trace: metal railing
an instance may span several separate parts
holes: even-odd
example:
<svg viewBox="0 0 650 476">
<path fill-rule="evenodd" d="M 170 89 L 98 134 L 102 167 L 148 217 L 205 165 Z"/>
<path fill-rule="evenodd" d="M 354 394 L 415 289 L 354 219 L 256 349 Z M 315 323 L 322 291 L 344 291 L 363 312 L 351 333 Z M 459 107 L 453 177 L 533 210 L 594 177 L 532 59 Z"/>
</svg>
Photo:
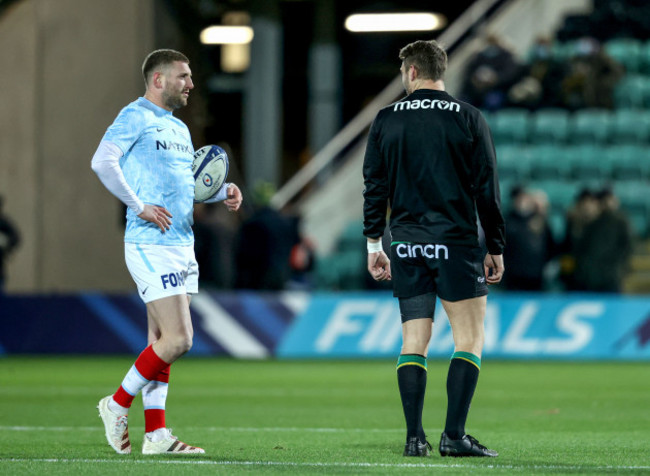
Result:
<svg viewBox="0 0 650 476">
<path fill-rule="evenodd" d="M 277 192 L 271 199 L 271 206 L 279 209 L 283 207 L 295 197 L 351 143 L 367 130 L 376 115 L 381 108 L 397 99 L 404 92 L 400 76 L 397 76 L 362 110 L 342 129 L 332 138 L 324 148 L 320 151 L 288 181 Z M 508 3 L 501 0 L 480 0 L 470 7 L 439 36 L 438 40 L 449 50 L 453 48 L 499 3 Z"/>
</svg>

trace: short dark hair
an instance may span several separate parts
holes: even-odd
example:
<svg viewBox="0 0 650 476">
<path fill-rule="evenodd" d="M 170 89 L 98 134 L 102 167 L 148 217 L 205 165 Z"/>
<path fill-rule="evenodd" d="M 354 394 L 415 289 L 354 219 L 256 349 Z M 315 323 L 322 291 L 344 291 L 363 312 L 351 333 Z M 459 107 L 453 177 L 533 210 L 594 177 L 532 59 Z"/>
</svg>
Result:
<svg viewBox="0 0 650 476">
<path fill-rule="evenodd" d="M 443 79 L 447 66 L 448 61 L 446 52 L 442 46 L 435 40 L 423 41 L 425 40 L 418 40 L 403 47 L 399 53 L 399 57 L 403 62 L 406 68 L 414 65 L 419 74 L 422 79 L 429 79 L 435 81 Z"/>
<path fill-rule="evenodd" d="M 189 64 L 190 62 L 188 58 L 183 54 L 175 50 L 169 49 L 161 49 L 151 52 L 145 59 L 142 66 L 142 72 L 145 83 L 147 86 L 154 71 L 161 66 L 166 66 L 178 61 Z"/>
</svg>

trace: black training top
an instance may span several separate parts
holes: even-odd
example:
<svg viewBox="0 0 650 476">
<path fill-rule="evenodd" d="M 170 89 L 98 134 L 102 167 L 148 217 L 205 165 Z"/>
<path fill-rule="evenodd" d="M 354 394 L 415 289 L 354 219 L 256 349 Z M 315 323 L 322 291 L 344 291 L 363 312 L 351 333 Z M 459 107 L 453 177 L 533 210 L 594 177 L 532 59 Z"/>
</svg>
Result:
<svg viewBox="0 0 650 476">
<path fill-rule="evenodd" d="M 478 245 L 477 211 L 486 237 L 488 252 L 492 254 L 502 254 L 505 243 L 505 226 L 501 211 L 495 152 L 490 132 L 485 120 L 477 108 L 454 98 L 444 91 L 420 89 L 380 111 L 374 121 L 370 131 L 363 167 L 365 185 L 364 196 L 364 235 L 373 238 L 382 236 L 385 226 L 388 200 L 391 206 L 390 227 L 392 240 L 427 243 Z"/>
</svg>

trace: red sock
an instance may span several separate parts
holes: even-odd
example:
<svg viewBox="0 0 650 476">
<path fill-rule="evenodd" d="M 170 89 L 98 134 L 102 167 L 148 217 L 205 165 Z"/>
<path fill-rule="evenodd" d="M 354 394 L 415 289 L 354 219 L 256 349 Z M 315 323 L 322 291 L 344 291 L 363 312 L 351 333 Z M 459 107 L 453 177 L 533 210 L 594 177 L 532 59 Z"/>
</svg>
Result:
<svg viewBox="0 0 650 476">
<path fill-rule="evenodd" d="M 155 384 L 149 393 L 146 388 L 143 392 L 144 413 L 145 421 L 145 434 L 161 428 L 165 428 L 166 424 L 165 419 L 165 404 L 167 393 L 167 385 L 159 385 L 162 384 L 168 384 L 169 380 L 170 366 L 160 372 L 151 384 Z M 150 406 L 155 406 L 155 408 L 147 408 Z"/>
<path fill-rule="evenodd" d="M 132 402 L 135 397 L 146 384 L 157 377 L 164 369 L 169 367 L 169 364 L 162 360 L 158 356 L 150 345 L 141 353 L 125 377 L 121 385 L 113 396 L 116 403 L 123 407 L 130 408 Z"/>
</svg>

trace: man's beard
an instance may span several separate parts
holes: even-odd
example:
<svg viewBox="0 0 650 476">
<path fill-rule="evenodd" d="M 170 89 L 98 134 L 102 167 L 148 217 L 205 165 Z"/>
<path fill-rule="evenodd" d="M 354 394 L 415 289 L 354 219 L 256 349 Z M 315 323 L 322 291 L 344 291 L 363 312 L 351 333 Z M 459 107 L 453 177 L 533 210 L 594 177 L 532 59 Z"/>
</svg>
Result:
<svg viewBox="0 0 650 476">
<path fill-rule="evenodd" d="M 186 105 L 186 101 L 184 101 L 184 97 L 181 95 L 172 95 L 168 93 L 163 93 L 163 101 L 166 106 L 171 109 L 178 109 Z"/>
</svg>

